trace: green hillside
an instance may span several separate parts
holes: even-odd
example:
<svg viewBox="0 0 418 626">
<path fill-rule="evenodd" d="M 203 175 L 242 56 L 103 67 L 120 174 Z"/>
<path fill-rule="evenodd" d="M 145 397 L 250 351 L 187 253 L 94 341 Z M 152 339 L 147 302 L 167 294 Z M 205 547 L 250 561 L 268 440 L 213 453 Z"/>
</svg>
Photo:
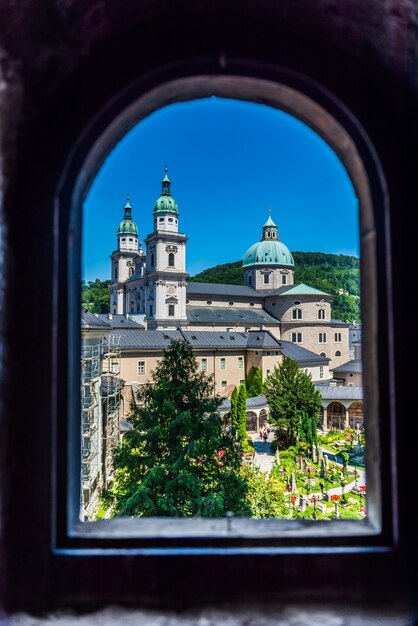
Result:
<svg viewBox="0 0 418 626">
<path fill-rule="evenodd" d="M 328 254 L 317 252 L 293 252 L 295 263 L 295 283 L 304 283 L 321 290 L 333 296 L 333 318 L 345 321 L 360 321 L 360 302 L 359 259 L 351 256 Z M 217 283 L 243 284 L 242 260 L 209 268 L 190 278 L 189 281 Z M 348 295 L 336 293 L 340 289 L 347 291 Z"/>
</svg>

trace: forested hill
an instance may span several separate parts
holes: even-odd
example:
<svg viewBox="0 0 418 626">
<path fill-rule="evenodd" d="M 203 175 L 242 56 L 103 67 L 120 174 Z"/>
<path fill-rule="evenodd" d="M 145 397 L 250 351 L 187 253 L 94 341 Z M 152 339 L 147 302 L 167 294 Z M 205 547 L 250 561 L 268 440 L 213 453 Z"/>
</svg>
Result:
<svg viewBox="0 0 418 626">
<path fill-rule="evenodd" d="M 304 283 L 321 290 L 333 296 L 333 318 L 351 322 L 360 320 L 360 310 L 359 259 L 352 256 L 328 254 L 317 252 L 292 252 L 295 263 L 295 283 Z M 233 284 L 242 285 L 243 281 L 242 260 L 209 268 L 190 278 L 189 281 Z M 344 290 L 348 294 L 338 294 L 338 290 Z"/>
<path fill-rule="evenodd" d="M 333 319 L 339 319 L 345 321 L 360 321 L 359 276 L 359 259 L 351 256 L 337 255 L 315 252 L 293 252 L 295 263 L 295 283 L 305 283 L 332 295 L 333 299 L 332 311 Z M 189 281 L 232 284 L 243 285 L 242 260 L 209 268 L 189 279 Z M 111 280 L 103 281 L 97 280 L 82 283 L 82 303 L 93 312 L 104 313 L 109 311 L 110 292 L 109 288 Z M 344 290 L 349 294 L 338 294 L 338 290 Z"/>
</svg>

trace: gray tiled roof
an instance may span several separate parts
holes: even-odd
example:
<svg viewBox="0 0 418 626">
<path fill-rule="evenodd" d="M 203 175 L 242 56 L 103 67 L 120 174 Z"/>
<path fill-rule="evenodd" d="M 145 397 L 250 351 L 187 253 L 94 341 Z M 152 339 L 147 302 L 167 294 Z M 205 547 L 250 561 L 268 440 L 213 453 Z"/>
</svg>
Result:
<svg viewBox="0 0 418 626">
<path fill-rule="evenodd" d="M 323 400 L 363 400 L 363 387 L 337 386 L 315 385 L 320 392 Z"/>
<path fill-rule="evenodd" d="M 206 348 L 240 348 L 245 349 L 247 346 L 247 333 L 234 332 L 204 331 L 182 331 L 184 337 L 193 347 Z"/>
<path fill-rule="evenodd" d="M 238 297 L 250 297 L 258 300 L 264 296 L 251 287 L 242 285 L 237 285 L 213 283 L 188 282 L 186 290 L 187 296 L 198 295 L 213 295 L 231 297 L 235 296 Z"/>
<path fill-rule="evenodd" d="M 158 350 L 165 349 L 169 345 L 172 340 L 187 340 L 194 348 L 227 349 L 240 349 L 244 350 L 248 347 L 269 348 L 280 350 L 280 343 L 269 333 L 265 331 L 252 331 L 248 333 L 240 332 L 216 331 L 184 331 L 144 330 L 140 332 L 137 330 L 118 330 L 118 334 L 120 337 L 120 346 L 122 350 L 135 349 L 154 349 Z M 261 340 L 256 340 L 258 336 Z"/>
<path fill-rule="evenodd" d="M 218 323 L 234 323 L 255 325 L 266 324 L 279 325 L 280 321 L 272 316 L 263 309 L 250 307 L 232 307 L 204 306 L 193 306 L 187 305 L 187 317 L 189 322 Z"/>
<path fill-rule="evenodd" d="M 340 374 L 346 373 L 361 374 L 362 372 L 362 361 L 357 360 L 353 360 L 345 363 L 333 369 L 333 373 L 342 373 Z"/>
<path fill-rule="evenodd" d="M 330 359 L 319 355 L 296 344 L 288 341 L 281 340 L 282 349 L 284 355 L 289 357 L 298 363 L 311 363 L 315 362 L 319 364 L 323 364 L 325 365 L 329 363 Z"/>
<path fill-rule="evenodd" d="M 98 314 L 99 318 L 104 321 L 108 324 L 113 328 L 132 328 L 141 329 L 145 328 L 145 326 L 121 314 Z"/>
<path fill-rule="evenodd" d="M 247 346 L 249 348 L 272 348 L 276 350 L 281 349 L 281 342 L 268 332 L 262 331 L 250 331 L 246 334 L 248 335 Z"/>
<path fill-rule="evenodd" d="M 183 338 L 179 331 L 173 331 L 147 330 L 139 331 L 136 329 L 118 329 L 117 333 L 120 337 L 120 341 L 119 345 L 121 349 L 163 349 L 167 348 L 171 341 L 177 339 L 182 340 Z"/>
<path fill-rule="evenodd" d="M 81 307 L 81 328 L 83 329 L 106 330 L 110 331 L 110 325 L 102 320 L 100 318 L 83 307 Z"/>
<path fill-rule="evenodd" d="M 267 400 L 266 400 L 265 396 L 257 396 L 255 397 L 246 399 L 246 407 L 247 409 L 263 407 L 267 404 Z M 219 408 L 221 410 L 226 410 L 228 411 L 231 407 L 231 403 L 229 399 L 224 399 L 221 404 Z"/>
</svg>

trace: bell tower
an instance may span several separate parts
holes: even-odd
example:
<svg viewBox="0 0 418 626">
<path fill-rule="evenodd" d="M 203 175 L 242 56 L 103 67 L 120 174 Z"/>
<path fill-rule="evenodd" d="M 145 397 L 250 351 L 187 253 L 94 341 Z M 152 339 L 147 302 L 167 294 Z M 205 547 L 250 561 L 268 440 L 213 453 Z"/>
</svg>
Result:
<svg viewBox="0 0 418 626">
<path fill-rule="evenodd" d="M 166 166 L 162 184 L 161 194 L 154 205 L 153 215 L 154 231 L 145 239 L 146 247 L 146 281 L 145 312 L 147 317 L 149 329 L 175 329 L 182 326 L 187 326 L 186 299 L 186 280 L 188 276 L 186 272 L 186 236 L 178 231 L 179 212 L 177 203 L 171 195 L 171 182 L 168 176 L 168 169 Z"/>
<path fill-rule="evenodd" d="M 138 248 L 138 228 L 132 217 L 132 208 L 130 204 L 130 198 L 128 194 L 124 210 L 124 216 L 117 229 L 117 249 L 111 254 L 111 277 L 112 283 L 110 288 L 111 292 L 110 299 L 110 313 L 115 314 L 124 314 L 128 312 L 126 300 L 126 282 L 132 275 L 134 271 L 136 262 L 139 255 Z"/>
</svg>

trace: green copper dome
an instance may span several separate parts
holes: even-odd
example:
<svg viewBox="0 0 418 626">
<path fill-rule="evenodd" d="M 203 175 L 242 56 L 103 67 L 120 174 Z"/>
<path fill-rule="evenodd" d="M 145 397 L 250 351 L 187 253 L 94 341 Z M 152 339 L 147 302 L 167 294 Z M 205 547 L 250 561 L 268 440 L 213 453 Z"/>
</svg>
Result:
<svg viewBox="0 0 418 626">
<path fill-rule="evenodd" d="M 154 205 L 154 213 L 168 212 L 178 215 L 178 207 L 177 203 L 171 195 L 171 188 L 170 190 L 171 182 L 168 176 L 168 169 L 166 166 L 165 171 L 165 175 L 162 181 L 162 188 L 160 197 L 157 200 Z"/>
<path fill-rule="evenodd" d="M 243 262 L 243 266 L 258 265 L 276 265 L 294 267 L 294 261 L 292 255 L 287 247 L 283 243 L 278 240 L 278 236 L 277 227 L 271 217 L 271 211 L 269 211 L 269 216 L 266 222 L 263 226 L 261 241 L 254 244 L 248 249 L 244 256 Z"/>
<path fill-rule="evenodd" d="M 125 234 L 138 236 L 138 228 L 136 224 L 132 219 L 132 208 L 129 202 L 129 195 L 127 202 L 124 208 L 124 212 L 125 211 L 123 220 L 120 223 L 117 230 L 117 235 L 121 235 Z"/>
<path fill-rule="evenodd" d="M 243 266 L 256 265 L 269 265 L 294 266 L 294 261 L 292 255 L 286 245 L 279 241 L 267 240 L 263 240 L 252 245 L 247 251 L 244 256 L 243 262 Z"/>
</svg>

